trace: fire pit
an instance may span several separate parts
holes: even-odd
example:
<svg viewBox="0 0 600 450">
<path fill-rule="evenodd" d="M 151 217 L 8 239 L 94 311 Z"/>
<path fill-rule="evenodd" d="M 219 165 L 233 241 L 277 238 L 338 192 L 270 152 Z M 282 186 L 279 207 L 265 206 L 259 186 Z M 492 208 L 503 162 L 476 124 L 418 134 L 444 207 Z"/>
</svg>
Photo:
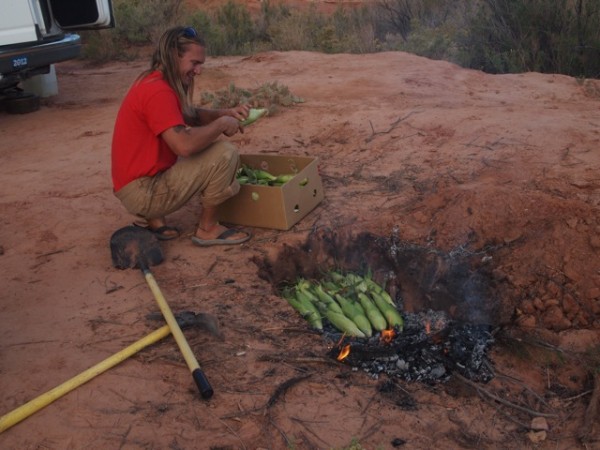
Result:
<svg viewBox="0 0 600 450">
<path fill-rule="evenodd" d="M 378 335 L 362 341 L 350 340 L 340 337 L 339 343 L 330 352 L 330 356 L 366 372 L 376 379 L 381 373 L 408 381 L 417 381 L 431 383 L 447 381 L 453 372 L 457 372 L 470 380 L 487 382 L 493 378 L 492 366 L 487 356 L 487 352 L 493 342 L 490 326 L 453 322 L 442 312 L 427 311 L 423 313 L 413 313 L 405 314 L 405 326 L 402 332 L 384 331 Z"/>
<path fill-rule="evenodd" d="M 349 337 L 324 321 L 323 335 L 332 344 L 329 356 L 377 378 L 383 374 L 409 381 L 432 383 L 447 381 L 454 371 L 471 380 L 486 382 L 493 378 L 492 364 L 488 358 L 488 351 L 493 341 L 492 330 L 501 314 L 501 308 L 494 296 L 493 279 L 485 267 L 485 255 L 471 253 L 463 249 L 447 253 L 400 242 L 395 236 L 386 238 L 368 233 L 342 234 L 329 229 L 311 233 L 303 245 L 296 247 L 285 245 L 275 260 L 254 260 L 259 268 L 259 276 L 272 284 L 276 294 L 281 295 L 283 289 L 301 278 L 318 280 L 328 271 L 333 269 L 360 274 L 370 273 L 374 279 L 386 286 L 404 319 L 403 328 L 381 330 L 368 337 Z"/>
</svg>

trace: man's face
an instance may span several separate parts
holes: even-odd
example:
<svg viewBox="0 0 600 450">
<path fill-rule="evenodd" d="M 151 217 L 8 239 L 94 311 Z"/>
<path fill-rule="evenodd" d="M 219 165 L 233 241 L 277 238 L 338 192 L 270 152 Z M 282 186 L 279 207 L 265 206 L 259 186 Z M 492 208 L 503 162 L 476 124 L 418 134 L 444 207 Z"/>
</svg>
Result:
<svg viewBox="0 0 600 450">
<path fill-rule="evenodd" d="M 187 48 L 186 52 L 179 58 L 179 72 L 184 86 L 189 86 L 193 80 L 195 75 L 199 75 L 202 71 L 202 67 L 205 61 L 205 48 L 199 45 L 194 44 L 190 44 Z"/>
</svg>

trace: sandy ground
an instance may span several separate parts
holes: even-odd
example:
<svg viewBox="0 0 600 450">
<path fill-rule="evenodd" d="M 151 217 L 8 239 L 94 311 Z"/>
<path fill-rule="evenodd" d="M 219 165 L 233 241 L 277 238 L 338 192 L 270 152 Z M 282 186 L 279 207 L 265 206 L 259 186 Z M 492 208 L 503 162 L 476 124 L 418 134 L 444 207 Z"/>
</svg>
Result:
<svg viewBox="0 0 600 450">
<path fill-rule="evenodd" d="M 208 401 L 200 398 L 172 336 L 144 350 L 78 388 L 0 434 L 0 449 L 286 449 L 324 449 L 345 447 L 356 437 L 366 449 L 421 448 L 557 449 L 600 448 L 598 430 L 584 424 L 592 390 L 592 369 L 597 368 L 600 321 L 600 225 L 598 211 L 600 200 L 600 83 L 556 75 L 527 74 L 494 76 L 406 54 L 341 55 L 290 52 L 210 59 L 198 85 L 209 92 L 233 84 L 250 89 L 277 80 L 306 101 L 266 118 L 231 139 L 242 152 L 318 156 L 325 190 L 325 201 L 287 232 L 255 228 L 252 241 L 237 247 L 201 249 L 191 245 L 197 203 L 168 218 L 185 232 L 180 239 L 162 244 L 166 260 L 152 270 L 172 310 L 211 313 L 218 319 L 223 337 L 218 338 L 196 329 L 185 333 L 216 394 Z M 120 100 L 146 61 L 89 67 L 75 60 L 57 67 L 60 92 L 35 113 L 23 115 L 0 114 L 0 157 L 3 167 L 0 242 L 0 415 L 6 413 L 78 374 L 163 325 L 145 317 L 159 308 L 139 271 L 113 269 L 108 242 L 113 231 L 133 221 L 111 193 L 109 141 Z M 498 375 L 479 392 L 457 379 L 433 386 L 399 382 L 396 397 L 379 389 L 381 381 L 326 358 L 330 343 L 309 329 L 258 273 L 258 261 L 273 260 L 284 246 L 299 246 L 313 231 L 327 228 L 346 233 L 368 232 L 443 252 L 462 250 L 484 262 L 496 295 L 482 302 L 496 302 L 498 315 L 489 319 L 501 332 L 490 356 Z M 531 420 L 543 415 L 548 427 L 547 433 L 530 434 Z M 411 396 L 417 408 L 407 408 L 401 396 Z M 415 310 L 427 304 L 416 300 Z"/>
</svg>

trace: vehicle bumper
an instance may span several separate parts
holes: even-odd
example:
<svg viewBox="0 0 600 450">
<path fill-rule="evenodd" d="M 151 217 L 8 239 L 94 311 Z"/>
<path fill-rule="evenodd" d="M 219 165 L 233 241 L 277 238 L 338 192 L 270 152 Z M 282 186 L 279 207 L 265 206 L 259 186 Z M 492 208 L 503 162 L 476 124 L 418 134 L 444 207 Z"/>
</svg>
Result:
<svg viewBox="0 0 600 450">
<path fill-rule="evenodd" d="M 63 39 L 56 41 L 31 45 L 31 46 L 16 48 L 0 48 L 0 77 L 18 73 L 26 73 L 58 62 L 76 58 L 81 54 L 81 39 L 79 35 L 75 34 L 67 34 Z"/>
</svg>

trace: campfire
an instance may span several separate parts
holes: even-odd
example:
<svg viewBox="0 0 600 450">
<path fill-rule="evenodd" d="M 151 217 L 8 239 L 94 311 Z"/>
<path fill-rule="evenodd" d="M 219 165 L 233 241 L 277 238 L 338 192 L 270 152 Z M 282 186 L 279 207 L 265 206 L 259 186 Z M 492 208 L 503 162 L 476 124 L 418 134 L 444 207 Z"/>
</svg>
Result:
<svg viewBox="0 0 600 450">
<path fill-rule="evenodd" d="M 493 368 L 487 354 L 493 342 L 494 318 L 498 319 L 501 310 L 493 294 L 491 278 L 483 266 L 476 264 L 483 259 L 464 250 L 448 254 L 403 243 L 394 237 L 386 238 L 367 233 L 342 235 L 330 230 L 322 230 L 311 234 L 305 243 L 298 247 L 285 246 L 275 260 L 254 260 L 259 267 L 259 276 L 271 282 L 277 295 L 289 296 L 288 287 L 299 280 L 320 280 L 331 270 L 368 277 L 381 282 L 402 317 L 402 322 L 375 329 L 367 334 L 347 332 L 325 319 L 320 330 L 330 344 L 329 357 L 367 373 L 374 378 L 384 375 L 410 381 L 433 383 L 447 381 L 454 372 L 474 381 L 487 382 L 493 378 Z"/>
<path fill-rule="evenodd" d="M 405 326 L 401 333 L 390 330 L 384 330 L 378 335 L 365 340 L 351 340 L 342 336 L 330 352 L 330 356 L 366 372 L 374 378 L 378 378 L 381 373 L 405 380 L 432 383 L 447 381 L 454 371 L 472 380 L 486 382 L 493 378 L 493 368 L 487 356 L 487 352 L 493 342 L 490 326 L 454 322 L 441 312 L 428 311 L 424 313 L 413 313 L 405 314 Z M 331 338 L 337 334 L 332 332 Z"/>
</svg>

